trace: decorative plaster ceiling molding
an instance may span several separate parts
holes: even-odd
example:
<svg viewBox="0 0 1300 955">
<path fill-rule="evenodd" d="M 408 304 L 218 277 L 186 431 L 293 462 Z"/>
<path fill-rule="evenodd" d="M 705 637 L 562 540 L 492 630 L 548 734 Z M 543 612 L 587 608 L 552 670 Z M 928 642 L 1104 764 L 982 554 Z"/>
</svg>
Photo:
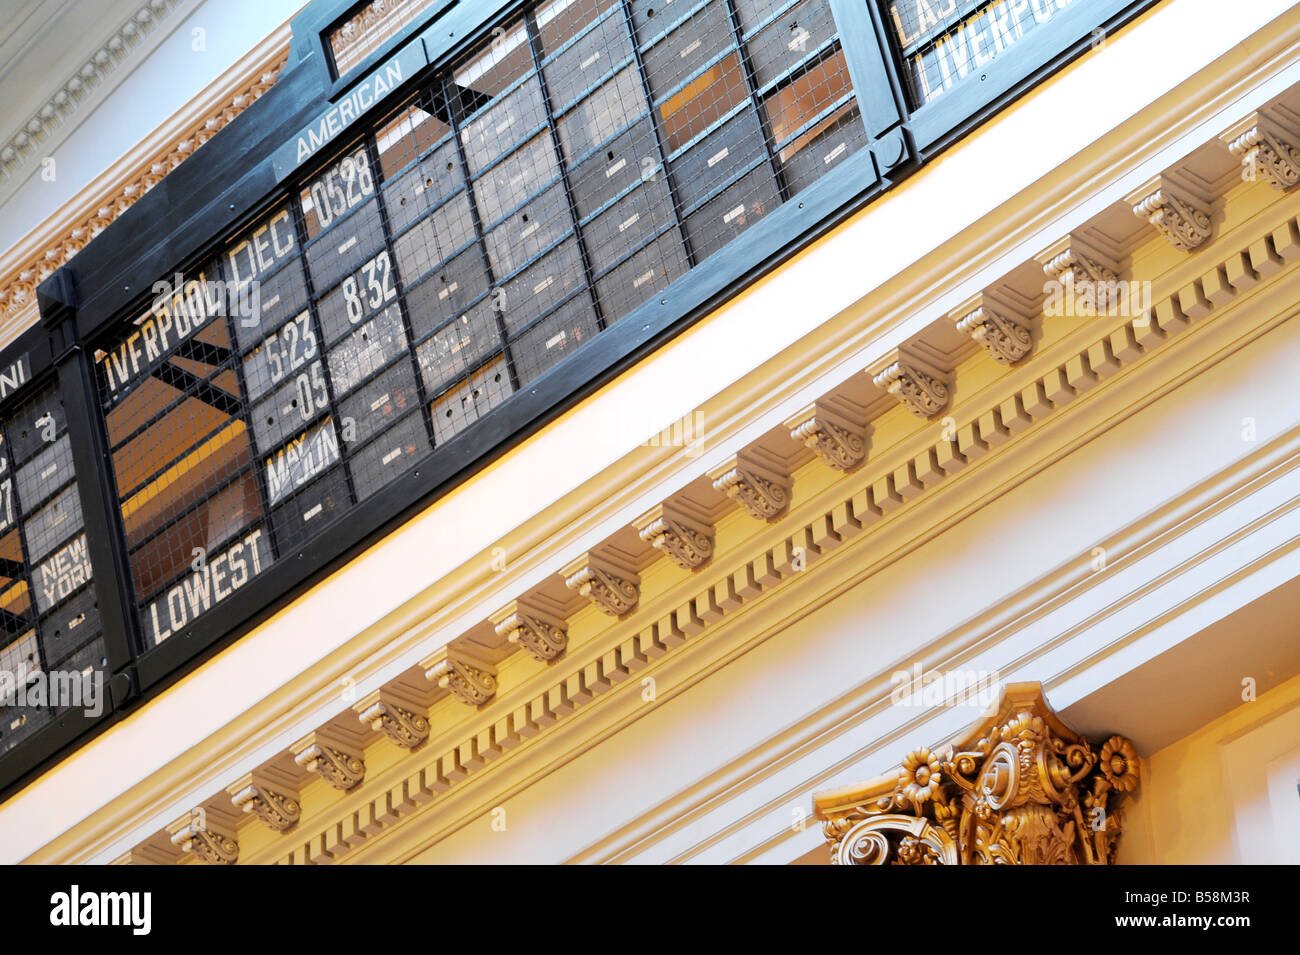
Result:
<svg viewBox="0 0 1300 955">
<path fill-rule="evenodd" d="M 287 59 L 291 28 L 286 23 L 126 156 L 113 165 L 72 200 L 0 258 L 0 348 L 38 321 L 35 288 L 140 198 L 271 87 Z"/>
<path fill-rule="evenodd" d="M 194 5 L 192 0 L 147 0 L 113 31 L 94 53 L 70 76 L 58 85 L 58 90 L 14 132 L 10 133 L 0 146 L 0 183 L 22 178 L 22 174 L 40 157 L 52 151 L 57 133 L 91 98 L 93 92 L 100 87 L 131 58 L 131 53 L 162 25 L 178 7 Z"/>
<path fill-rule="evenodd" d="M 1241 163 L 1243 179 L 1252 179 L 1262 176 L 1270 185 L 1279 190 L 1291 189 L 1300 181 L 1300 116 L 1276 106 L 1273 110 L 1254 112 L 1227 130 L 1220 138 L 1230 151 Z"/>
<path fill-rule="evenodd" d="M 1212 258 L 1194 263 L 1202 275 L 1158 302 L 1148 311 L 1101 333 L 1084 326 L 1085 337 L 1071 336 L 1040 357 L 1052 364 L 1025 369 L 1033 376 L 995 402 L 960 410 L 962 422 L 951 437 L 931 434 L 929 447 L 900 464 L 885 457 L 877 467 L 846 473 L 820 462 L 810 466 L 839 475 L 831 487 L 839 492 L 827 508 L 823 499 L 789 510 L 778 525 L 766 525 L 778 536 L 765 549 L 736 563 L 717 553 L 707 572 L 691 571 L 687 580 L 712 581 L 658 595 L 622 612 L 634 630 L 613 623 L 565 657 L 566 664 L 514 687 L 494 685 L 493 692 L 464 701 L 493 709 L 468 717 L 433 737 L 413 765 L 400 764 L 354 797 L 370 807 L 349 800 L 304 823 L 302 833 L 276 854 L 248 860 L 312 865 L 339 860 L 416 814 L 435 810 L 439 796 L 527 743 L 546 738 L 553 727 L 685 646 L 691 646 L 738 611 L 758 605 L 796 580 L 809 581 L 808 569 L 853 542 L 856 547 L 873 536 L 886 519 L 958 474 L 969 480 L 969 467 L 1029 428 L 1055 417 L 1087 393 L 1095 401 L 1103 382 L 1144 363 L 1194 326 L 1182 304 L 1191 300 L 1207 306 L 1195 321 L 1197 329 L 1217 327 L 1201 320 L 1258 288 L 1300 260 L 1300 230 L 1294 212 L 1280 224 L 1249 237 L 1233 236 L 1239 245 L 1227 254 L 1221 244 Z M 447 651 L 439 651 L 429 663 L 442 676 Z M 1269 308 L 1263 325 L 1268 328 L 1286 318 Z M 377 829 L 370 823 L 385 806 L 389 821 Z M 591 564 L 591 555 L 581 555 L 567 570 Z M 297 762 L 319 755 L 294 747 Z M 358 786 L 364 768 L 343 782 Z M 364 767 L 365 753 L 355 750 L 356 765 Z"/>
</svg>

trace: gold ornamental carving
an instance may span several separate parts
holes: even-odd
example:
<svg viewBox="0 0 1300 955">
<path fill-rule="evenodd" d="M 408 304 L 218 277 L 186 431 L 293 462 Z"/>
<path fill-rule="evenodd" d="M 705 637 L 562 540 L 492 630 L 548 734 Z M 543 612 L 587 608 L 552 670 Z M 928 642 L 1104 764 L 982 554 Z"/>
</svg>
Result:
<svg viewBox="0 0 1300 955">
<path fill-rule="evenodd" d="M 997 707 L 957 742 L 933 751 L 922 747 L 910 753 L 896 770 L 869 783 L 817 795 L 814 802 L 836 865 L 886 864 L 1009 865 L 1113 864 L 1122 824 L 1122 804 L 1139 784 L 1139 761 L 1132 743 L 1116 735 L 1095 746 L 1065 726 L 1045 701 L 1040 683 L 1008 684 Z"/>
</svg>

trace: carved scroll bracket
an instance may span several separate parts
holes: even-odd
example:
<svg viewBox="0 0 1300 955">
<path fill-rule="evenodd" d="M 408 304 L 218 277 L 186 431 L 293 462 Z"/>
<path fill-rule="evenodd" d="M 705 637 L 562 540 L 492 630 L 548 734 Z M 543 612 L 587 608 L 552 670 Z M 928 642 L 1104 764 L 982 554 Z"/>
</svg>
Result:
<svg viewBox="0 0 1300 955">
<path fill-rule="evenodd" d="M 495 695 L 498 685 L 495 666 L 483 656 L 462 647 L 449 645 L 421 661 L 419 665 L 424 669 L 426 678 L 440 688 L 451 691 L 467 705 L 478 706 L 485 703 Z"/>
<path fill-rule="evenodd" d="M 237 812 L 254 815 L 270 828 L 280 833 L 290 829 L 300 820 L 302 810 L 296 785 L 287 773 L 282 774 L 270 769 L 259 769 L 244 775 L 227 789 L 233 806 Z"/>
<path fill-rule="evenodd" d="M 1032 352 L 1033 340 L 1029 317 L 1012 304 L 985 291 L 964 303 L 948 315 L 958 332 L 968 336 L 998 362 L 1004 365 L 1014 365 Z"/>
<path fill-rule="evenodd" d="M 566 621 L 554 608 L 545 606 L 540 598 L 523 597 L 513 601 L 491 615 L 489 619 L 497 635 L 522 648 L 531 656 L 540 662 L 548 663 L 559 658 L 567 648 L 568 638 Z"/>
<path fill-rule="evenodd" d="M 784 422 L 794 440 L 798 441 L 814 452 L 823 463 L 837 471 L 849 471 L 861 465 L 867 458 L 867 443 L 866 414 L 832 398 L 819 400 L 805 407 Z"/>
<path fill-rule="evenodd" d="M 951 399 L 950 376 L 937 366 L 905 349 L 896 350 L 870 366 L 867 371 L 876 386 L 890 395 L 912 414 L 927 419 L 936 417 L 949 406 Z"/>
<path fill-rule="evenodd" d="M 784 513 L 790 503 L 791 483 L 789 476 L 773 464 L 759 460 L 749 453 L 740 453 L 708 473 L 714 488 L 739 504 L 755 520 L 770 521 Z"/>
<path fill-rule="evenodd" d="M 341 791 L 348 791 L 361 783 L 365 775 L 365 766 L 362 748 L 356 741 L 335 733 L 324 731 L 314 731 L 290 747 L 296 763 L 308 772 L 316 774 L 332 787 Z"/>
<path fill-rule="evenodd" d="M 425 708 L 420 701 L 402 695 L 385 688 L 373 692 L 362 699 L 353 708 L 362 724 L 375 731 L 384 733 L 396 746 L 413 751 L 426 741 L 430 732 L 430 722 Z"/>
<path fill-rule="evenodd" d="M 1242 178 L 1248 181 L 1262 179 L 1275 189 L 1288 190 L 1300 182 L 1300 134 L 1282 124 L 1277 118 L 1266 112 L 1253 112 L 1220 136 L 1221 141 L 1242 166 Z"/>
<path fill-rule="evenodd" d="M 1111 309 L 1120 297 L 1120 266 L 1116 252 L 1074 234 L 1069 234 L 1046 249 L 1036 257 L 1046 277 L 1043 313 L 1045 318 L 1059 317 L 1064 314 L 1097 314 Z M 1077 305 L 1080 301 L 1086 304 L 1081 310 Z"/>
<path fill-rule="evenodd" d="M 184 853 L 191 855 L 203 863 L 213 865 L 233 865 L 238 859 L 239 847 L 236 835 L 235 816 L 205 805 L 193 808 L 189 813 L 167 826 L 171 843 Z"/>
<path fill-rule="evenodd" d="M 634 610 L 639 602 L 640 594 L 640 578 L 629 562 L 606 553 L 587 552 L 559 570 L 567 587 L 585 597 L 600 611 L 613 617 L 622 617 Z"/>
<path fill-rule="evenodd" d="M 650 544 L 684 570 L 694 570 L 705 565 L 713 555 L 715 530 L 703 513 L 681 502 L 671 501 L 656 506 L 634 520 L 633 524 L 642 540 Z"/>
<path fill-rule="evenodd" d="M 1154 177 L 1126 198 L 1137 216 L 1149 222 L 1175 248 L 1185 252 L 1193 251 L 1209 241 L 1213 233 L 1209 199 L 1185 184 L 1175 180 L 1167 173 Z"/>
</svg>

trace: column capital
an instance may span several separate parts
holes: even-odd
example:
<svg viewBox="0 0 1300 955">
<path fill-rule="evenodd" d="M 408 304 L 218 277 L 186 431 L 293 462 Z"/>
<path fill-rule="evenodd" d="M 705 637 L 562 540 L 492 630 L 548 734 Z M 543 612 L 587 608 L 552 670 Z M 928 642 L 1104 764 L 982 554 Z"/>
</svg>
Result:
<svg viewBox="0 0 1300 955">
<path fill-rule="evenodd" d="M 1139 761 L 1132 743 L 1117 735 L 1093 744 L 1067 727 L 1045 701 L 1040 683 L 1006 684 L 998 703 L 977 723 L 948 746 L 913 749 L 898 768 L 867 783 L 815 795 L 814 804 L 836 864 L 1020 864 L 1113 864 L 1122 822 L 1122 802 L 1140 785 Z"/>
</svg>

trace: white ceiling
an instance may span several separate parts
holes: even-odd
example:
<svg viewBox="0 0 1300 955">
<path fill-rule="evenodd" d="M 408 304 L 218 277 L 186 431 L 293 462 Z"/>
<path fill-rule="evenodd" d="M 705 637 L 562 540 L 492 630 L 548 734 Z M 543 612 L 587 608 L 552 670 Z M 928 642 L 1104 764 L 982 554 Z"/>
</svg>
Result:
<svg viewBox="0 0 1300 955">
<path fill-rule="evenodd" d="M 136 10 L 145 5 L 145 0 L 0 0 L 0 104 L 0 142 L 7 142 L 30 117 L 39 110 Z"/>
<path fill-rule="evenodd" d="M 243 56 L 284 24 L 303 4 L 303 0 L 0 0 L 0 153 L 97 53 L 104 65 L 74 102 L 65 101 L 45 123 L 32 124 L 39 132 L 0 177 L 0 262 L 11 248 L 223 74 Z M 146 7 L 152 15 L 147 24 L 131 29 L 128 43 L 117 33 Z M 55 159 L 56 177 L 42 174 L 46 158 Z M 195 35 L 202 34 L 202 46 L 196 45 Z"/>
</svg>

